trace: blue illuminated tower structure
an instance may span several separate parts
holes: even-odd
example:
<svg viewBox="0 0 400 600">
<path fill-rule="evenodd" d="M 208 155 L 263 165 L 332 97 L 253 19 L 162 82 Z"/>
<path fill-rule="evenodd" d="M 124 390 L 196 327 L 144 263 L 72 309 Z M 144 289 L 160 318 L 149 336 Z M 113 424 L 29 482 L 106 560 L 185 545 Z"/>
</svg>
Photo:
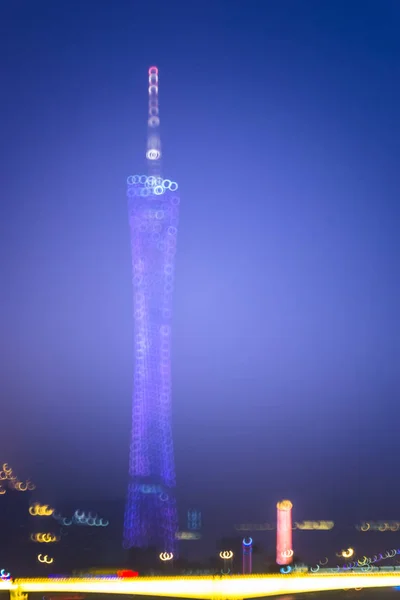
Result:
<svg viewBox="0 0 400 600">
<path fill-rule="evenodd" d="M 161 176 L 161 147 L 159 131 L 158 84 L 158 69 L 152 66 L 149 70 L 149 103 L 147 151 L 148 174 L 129 176 L 127 189 L 131 238 L 133 279 L 134 351 L 134 372 L 132 430 L 129 470 L 129 480 L 124 525 L 124 548 L 154 548 L 160 552 L 175 552 L 178 523 L 175 495 L 175 474 L 171 420 L 171 332 L 172 300 L 179 203 L 178 184 Z"/>
</svg>

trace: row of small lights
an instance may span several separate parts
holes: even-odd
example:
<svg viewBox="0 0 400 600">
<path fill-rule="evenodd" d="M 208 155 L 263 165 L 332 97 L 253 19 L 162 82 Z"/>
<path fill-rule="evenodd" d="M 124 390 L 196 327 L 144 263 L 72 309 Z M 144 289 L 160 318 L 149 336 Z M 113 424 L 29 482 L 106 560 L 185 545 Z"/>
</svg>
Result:
<svg viewBox="0 0 400 600">
<path fill-rule="evenodd" d="M 362 532 L 374 531 L 383 532 L 396 532 L 400 530 L 400 522 L 394 521 L 390 521 L 386 522 L 382 521 L 375 522 L 364 522 L 360 525 L 355 525 L 356 529 Z M 295 522 L 291 530 L 331 530 L 334 526 L 334 521 L 305 521 L 301 522 Z M 272 531 L 276 529 L 275 525 L 267 523 L 254 524 L 248 523 L 240 524 L 235 525 L 235 529 L 239 531 Z"/>
<path fill-rule="evenodd" d="M 302 522 L 295 522 L 291 530 L 329 530 L 333 529 L 334 525 L 334 521 L 304 521 Z M 254 524 L 249 523 L 245 524 L 241 524 L 235 525 L 235 529 L 239 531 L 272 531 L 276 529 L 276 526 L 268 523 Z"/>
<path fill-rule="evenodd" d="M 159 554 L 159 559 L 163 562 L 168 562 L 174 559 L 174 554 L 171 552 L 163 552 Z M 46 564 L 51 564 L 54 562 L 54 558 L 53 558 L 48 555 L 38 554 L 38 562 Z M 219 554 L 220 558 L 224 560 L 231 560 L 234 555 L 233 551 L 229 550 L 230 551 L 221 551 Z"/>
<path fill-rule="evenodd" d="M 51 516 L 65 526 L 69 526 L 73 524 L 105 527 L 109 525 L 109 521 L 107 519 L 99 518 L 96 514 L 94 515 L 90 512 L 87 514 L 83 511 L 76 510 L 71 519 L 66 518 L 59 514 L 55 513 L 55 509 L 47 505 L 43 505 L 39 503 L 35 503 L 29 507 L 29 513 L 33 516 L 46 517 Z"/>
<path fill-rule="evenodd" d="M 152 194 L 157 195 L 163 195 L 167 189 L 174 193 L 178 188 L 178 184 L 175 182 L 168 179 L 163 179 L 160 177 L 141 175 L 134 175 L 127 178 L 127 182 L 129 186 L 136 186 L 140 185 L 141 187 L 137 189 L 133 187 L 128 190 L 128 195 L 148 196 Z"/>
</svg>

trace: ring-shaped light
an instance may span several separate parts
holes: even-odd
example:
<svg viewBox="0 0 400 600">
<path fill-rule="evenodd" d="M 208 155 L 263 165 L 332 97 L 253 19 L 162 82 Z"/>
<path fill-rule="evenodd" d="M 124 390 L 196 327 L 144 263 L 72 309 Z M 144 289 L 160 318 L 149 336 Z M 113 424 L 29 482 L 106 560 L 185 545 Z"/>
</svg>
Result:
<svg viewBox="0 0 400 600">
<path fill-rule="evenodd" d="M 156 186 L 157 184 L 157 178 L 154 176 L 148 176 L 145 184 L 147 188 L 152 188 Z"/>
<path fill-rule="evenodd" d="M 220 558 L 224 560 L 228 560 L 232 559 L 234 554 L 233 551 L 229 550 L 230 551 L 225 550 L 227 551 L 221 551 L 219 554 Z"/>
<path fill-rule="evenodd" d="M 159 557 L 161 561 L 165 562 L 173 559 L 173 553 L 171 552 L 162 552 L 164 553 L 160 553 Z"/>
<path fill-rule="evenodd" d="M 288 574 L 292 571 L 292 567 L 288 565 L 289 566 L 283 567 L 281 568 L 280 571 L 282 574 Z"/>
<path fill-rule="evenodd" d="M 154 149 L 149 149 L 146 153 L 146 158 L 149 160 L 157 160 L 161 157 L 161 153 L 159 150 L 152 148 Z"/>
<path fill-rule="evenodd" d="M 11 574 L 4 569 L 1 569 L 0 574 L 1 579 L 5 581 L 11 579 Z"/>
<path fill-rule="evenodd" d="M 243 543 L 242 541 L 243 546 L 251 546 L 253 542 L 252 538 L 250 536 L 249 538 L 243 538 Z M 246 542 L 247 539 L 250 541 Z"/>
<path fill-rule="evenodd" d="M 316 567 L 311 567 L 310 570 L 311 572 L 315 573 L 319 571 L 320 567 L 319 565 L 314 566 Z"/>
<path fill-rule="evenodd" d="M 150 194 L 151 196 L 152 190 L 149 188 L 145 187 L 141 187 L 140 189 L 139 187 L 139 195 L 142 197 L 148 197 Z"/>
</svg>

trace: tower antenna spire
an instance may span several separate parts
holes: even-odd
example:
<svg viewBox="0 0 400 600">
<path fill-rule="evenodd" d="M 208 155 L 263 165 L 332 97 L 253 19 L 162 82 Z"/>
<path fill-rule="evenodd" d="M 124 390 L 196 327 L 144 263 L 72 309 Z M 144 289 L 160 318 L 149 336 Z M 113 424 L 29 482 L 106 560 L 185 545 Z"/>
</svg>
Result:
<svg viewBox="0 0 400 600">
<path fill-rule="evenodd" d="M 148 167 L 149 175 L 161 175 L 161 144 L 159 127 L 160 125 L 159 113 L 158 94 L 159 85 L 158 84 L 158 68 L 155 66 L 150 67 L 148 72 L 149 78 L 149 85 L 148 89 L 149 99 L 148 124 L 147 145 L 146 156 L 148 163 Z"/>
</svg>

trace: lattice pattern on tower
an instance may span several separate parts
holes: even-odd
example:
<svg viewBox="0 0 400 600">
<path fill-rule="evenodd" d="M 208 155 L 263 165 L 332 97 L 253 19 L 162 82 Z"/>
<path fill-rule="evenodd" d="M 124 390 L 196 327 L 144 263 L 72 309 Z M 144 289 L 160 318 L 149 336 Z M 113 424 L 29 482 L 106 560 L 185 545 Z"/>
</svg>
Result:
<svg viewBox="0 0 400 600">
<path fill-rule="evenodd" d="M 175 551 L 176 537 L 178 526 L 176 505 L 174 496 L 175 478 L 171 421 L 171 331 L 172 301 L 179 206 L 180 201 L 175 182 L 155 176 L 136 175 L 128 178 L 128 189 L 129 219 L 131 234 L 133 286 L 134 296 L 134 381 L 131 449 L 130 454 L 130 479 L 124 529 L 124 547 L 141 547 L 154 546 L 163 551 Z"/>
</svg>

